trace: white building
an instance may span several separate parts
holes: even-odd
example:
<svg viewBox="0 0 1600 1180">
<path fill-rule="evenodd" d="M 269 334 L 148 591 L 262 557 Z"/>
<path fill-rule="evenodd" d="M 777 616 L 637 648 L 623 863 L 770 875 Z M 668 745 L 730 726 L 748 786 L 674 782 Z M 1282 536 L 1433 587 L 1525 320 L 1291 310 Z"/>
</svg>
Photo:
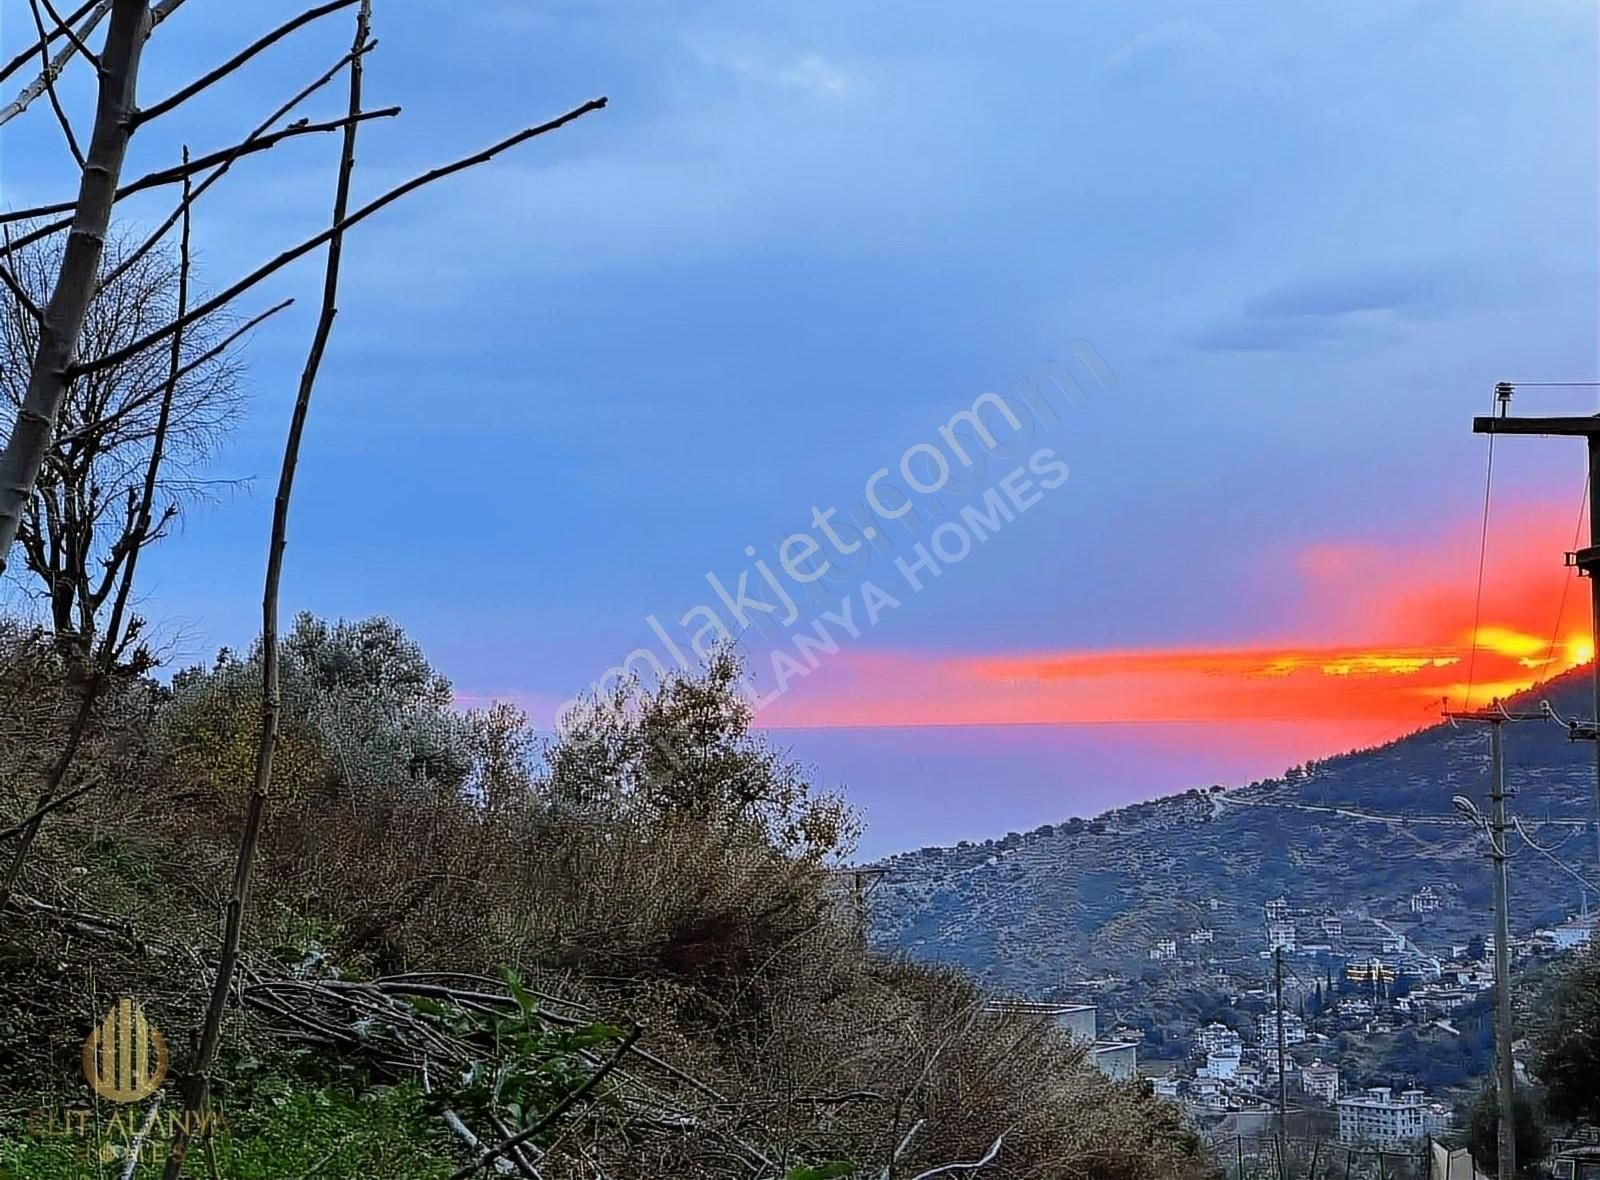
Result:
<svg viewBox="0 0 1600 1180">
<path fill-rule="evenodd" d="M 1378 1087 L 1338 1100 L 1339 1141 L 1349 1144 L 1369 1144 L 1380 1147 L 1406 1147 L 1414 1144 L 1425 1136 L 1424 1102 L 1421 1091 L 1407 1091 L 1396 1099 L 1390 1087 Z"/>
<path fill-rule="evenodd" d="M 1213 931 L 1208 928 L 1199 928 L 1189 933 L 1188 940 L 1192 945 L 1207 944 L 1212 943 L 1214 938 Z"/>
<path fill-rule="evenodd" d="M 1413 912 L 1419 914 L 1429 914 L 1437 912 L 1441 908 L 1442 898 L 1433 885 L 1426 885 L 1412 896 L 1410 904 Z"/>
<path fill-rule="evenodd" d="M 1595 925 L 1595 917 L 1574 917 L 1548 931 L 1557 950 L 1566 951 L 1588 946 L 1592 941 Z"/>
<path fill-rule="evenodd" d="M 1178 955 L 1178 948 L 1176 939 L 1165 939 L 1159 941 L 1149 950 L 1149 959 L 1157 961 L 1175 960 Z"/>
<path fill-rule="evenodd" d="M 1066 1035 L 1069 1040 L 1089 1045 L 1089 1062 L 1113 1080 L 1126 1080 L 1135 1076 L 1137 1071 L 1137 1043 L 1129 1041 L 1103 1041 L 1098 1038 L 1097 1007 L 1089 1004 L 1066 1004 L 1019 1000 L 996 1000 L 988 1003 L 985 1010 L 992 1014 L 1004 1014 L 1047 1020 Z"/>
<path fill-rule="evenodd" d="M 1130 1080 L 1137 1076 L 1137 1044 L 1133 1042 L 1120 1042 L 1102 1041 L 1093 1045 L 1090 1051 L 1091 1063 L 1104 1075 L 1116 1081 Z"/>
<path fill-rule="evenodd" d="M 1323 1063 L 1319 1057 L 1301 1071 L 1301 1088 L 1307 1095 L 1331 1103 L 1337 1100 L 1340 1088 L 1340 1075 L 1337 1067 Z"/>
<path fill-rule="evenodd" d="M 1269 952 L 1281 948 L 1286 951 L 1294 951 L 1297 946 L 1297 933 L 1294 921 L 1286 920 L 1272 920 L 1267 923 L 1267 938 Z"/>
<path fill-rule="evenodd" d="M 1441 1137 L 1455 1130 L 1455 1117 L 1453 1109 L 1447 1104 L 1436 1102 L 1425 1103 L 1423 1111 L 1424 1132 L 1429 1136 Z"/>
<path fill-rule="evenodd" d="M 1097 1007 L 1091 1004 L 1068 1004 L 1018 1000 L 996 1000 L 986 1004 L 986 1011 L 992 1014 L 1004 1014 L 1047 1019 L 1074 1041 L 1092 1043 L 1098 1038 Z"/>
<path fill-rule="evenodd" d="M 1198 1030 L 1194 1034 L 1193 1043 L 1196 1050 L 1205 1053 L 1224 1051 L 1239 1051 L 1242 1047 L 1242 1039 L 1239 1033 L 1218 1022 L 1214 1022 Z"/>
<path fill-rule="evenodd" d="M 1235 1079 L 1241 1062 L 1241 1052 L 1237 1049 L 1223 1051 L 1212 1052 L 1207 1055 L 1206 1065 L 1196 1070 L 1197 1077 L 1205 1077 L 1220 1081 Z"/>
<path fill-rule="evenodd" d="M 1283 1014 L 1284 1045 L 1294 1045 L 1304 1043 L 1307 1038 L 1307 1031 L 1303 1020 L 1297 1013 L 1285 1010 Z M 1261 1046 L 1275 1047 L 1277 1043 L 1277 1014 L 1274 1010 L 1256 1016 L 1257 1041 Z"/>
<path fill-rule="evenodd" d="M 1288 902 L 1285 898 L 1280 897 L 1266 903 L 1265 908 L 1266 919 L 1269 923 L 1288 920 L 1289 916 Z"/>
<path fill-rule="evenodd" d="M 1342 919 L 1334 915 L 1327 915 L 1320 920 L 1320 928 L 1324 936 L 1332 940 L 1340 940 L 1343 936 L 1343 926 Z"/>
</svg>

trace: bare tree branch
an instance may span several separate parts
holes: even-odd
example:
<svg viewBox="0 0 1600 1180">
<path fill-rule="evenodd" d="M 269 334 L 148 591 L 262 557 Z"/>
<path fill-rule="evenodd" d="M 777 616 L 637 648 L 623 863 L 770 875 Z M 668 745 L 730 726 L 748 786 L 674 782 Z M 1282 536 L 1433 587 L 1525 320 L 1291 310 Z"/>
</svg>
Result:
<svg viewBox="0 0 1600 1180">
<path fill-rule="evenodd" d="M 68 117 L 60 102 L 55 87 L 48 49 L 49 36 L 46 31 L 38 0 L 28 0 L 39 38 L 42 73 L 50 106 L 63 133 L 65 142 L 78 167 L 83 168 L 86 162 Z M 74 39 L 74 47 L 82 43 Z"/>
<path fill-rule="evenodd" d="M 1003 1132 L 993 1143 L 983 1157 L 976 1161 L 968 1163 L 955 1163 L 943 1165 L 920 1173 L 911 1180 L 929 1180 L 933 1177 L 959 1172 L 973 1172 L 985 1167 L 997 1157 L 1005 1137 Z"/>
<path fill-rule="evenodd" d="M 27 392 L 0 460 L 0 574 L 4 569 L 44 457 L 48 452 L 86 310 L 94 292 L 117 182 L 120 176 L 130 133 L 129 119 L 135 103 L 138 68 L 152 19 L 147 0 L 113 0 L 88 165 L 81 172 L 78 201 L 53 293 L 47 306 Z"/>
<path fill-rule="evenodd" d="M 504 1140 L 452 1174 L 448 1180 L 469 1180 L 475 1173 L 524 1144 L 529 1142 L 558 1121 L 569 1109 L 587 1099 L 598 1086 L 621 1062 L 641 1035 L 642 1029 L 636 1025 L 615 1052 L 577 1089 L 569 1093 L 548 1112 L 526 1129 Z"/>
<path fill-rule="evenodd" d="M 101 786 L 104 780 L 95 778 L 36 807 L 35 811 L 13 826 L 0 831 L 0 841 L 4 841 L 37 825 L 49 814 L 64 807 Z"/>
<path fill-rule="evenodd" d="M 204 1109 L 209 1093 L 210 1075 L 237 960 L 244 914 L 248 904 L 254 861 L 270 793 L 280 710 L 278 615 L 279 592 L 290 505 L 302 438 L 318 373 L 336 314 L 343 241 L 343 224 L 347 219 L 363 90 L 363 57 L 358 51 L 370 40 L 370 0 L 360 0 L 349 68 L 349 99 L 332 211 L 334 233 L 329 237 L 320 314 L 302 373 L 285 445 L 274 509 L 262 601 L 262 682 L 261 725 L 257 747 L 253 788 L 241 837 L 212 991 L 184 1089 L 185 1111 L 191 1115 Z M 190 1118 L 177 1123 L 163 1180 L 179 1180 L 186 1153 Z"/>
<path fill-rule="evenodd" d="M 50 0 L 41 0 L 45 9 L 56 24 L 56 28 L 48 35 L 47 40 L 53 39 L 59 32 L 64 33 L 78 51 L 94 68 L 97 73 L 102 69 L 99 57 L 78 36 L 72 26 L 72 22 L 92 5 L 93 0 L 83 6 L 71 18 L 63 19 Z"/>
<path fill-rule="evenodd" d="M 287 298 L 243 323 L 203 353 L 185 363 L 179 370 L 177 376 L 179 380 L 223 354 L 235 343 L 267 319 L 293 305 L 294 298 Z M 116 410 L 76 430 L 59 436 L 58 443 L 65 443 L 92 438 L 118 426 L 121 422 L 145 407 L 153 399 L 161 394 L 164 385 L 126 402 Z"/>
<path fill-rule="evenodd" d="M 4 908 L 16 887 L 29 852 L 78 751 L 99 696 L 113 669 L 140 552 L 150 538 L 151 512 L 181 366 L 182 330 L 172 336 L 168 377 L 133 527 L 128 534 L 131 547 L 122 566 L 121 579 L 108 623 L 102 636 L 93 672 L 83 689 L 79 707 L 67 740 L 48 777 L 34 814 L 24 823 L 20 838 L 0 889 L 0 911 Z M 180 242 L 178 306 L 180 317 L 187 304 L 191 266 L 189 218 L 185 217 Z"/>
<path fill-rule="evenodd" d="M 159 242 L 188 207 L 229 171 L 235 159 L 242 155 L 243 151 L 225 160 L 186 195 L 183 202 L 132 251 L 102 282 L 102 288 L 115 281 L 125 268 L 132 265 Z M 325 85 L 356 56 L 371 52 L 377 45 L 376 40 L 369 40 L 367 44 L 347 54 L 315 80 L 281 105 L 249 134 L 239 146 L 244 148 L 266 134 L 270 128 L 312 94 Z"/>
<path fill-rule="evenodd" d="M 0 110 L 0 126 L 4 125 L 24 112 L 34 99 L 44 92 L 77 52 L 77 44 L 86 39 L 107 13 L 114 9 L 115 0 L 101 0 L 78 28 L 78 38 L 61 49 L 41 74 L 25 87 L 12 102 Z M 35 46 L 28 51 L 29 58 L 38 50 Z M 109 43 L 103 54 L 109 49 Z"/>
<path fill-rule="evenodd" d="M 550 121 L 524 129 L 474 154 L 431 170 L 393 188 L 320 233 L 287 250 L 228 288 L 190 311 L 187 318 L 191 321 L 212 313 L 274 273 L 404 196 L 431 183 L 488 161 L 497 155 L 532 138 L 560 128 L 586 114 L 606 107 L 607 99 L 602 97 L 590 101 Z M 71 371 L 75 377 L 117 363 L 163 339 L 177 328 L 174 322 L 151 333 L 121 350 L 74 366 Z"/>
<path fill-rule="evenodd" d="M 44 313 L 28 292 L 17 279 L 8 265 L 0 265 L 0 279 L 22 306 L 41 326 L 44 321 Z"/>
<path fill-rule="evenodd" d="M 33 59 L 40 49 L 36 43 L 21 51 L 8 63 L 0 69 L 0 82 L 3 82 Z M 58 22 L 63 25 L 78 21 L 91 9 L 102 3 L 109 9 L 109 4 L 104 0 L 86 0 L 83 4 L 67 18 L 67 22 Z M 53 42 L 63 30 L 59 27 L 50 33 L 45 43 Z M 72 34 L 74 46 L 81 51 L 82 45 L 76 34 Z M 98 69 L 98 58 L 96 62 Z"/>
<path fill-rule="evenodd" d="M 135 124 L 142 124 L 160 117 L 250 61 L 256 56 L 296 30 L 322 17 L 355 4 L 359 0 L 328 0 L 328 2 L 302 13 L 274 29 L 228 60 L 165 99 L 135 114 Z"/>
<path fill-rule="evenodd" d="M 198 157 L 187 163 L 152 172 L 120 187 L 114 196 L 118 200 L 157 187 L 174 184 L 220 163 L 230 163 L 246 155 L 268 150 L 287 139 L 339 130 L 352 120 L 347 117 L 316 123 L 301 123 Z M 69 201 L 0 214 L 0 223 L 23 221 L 70 210 L 75 206 Z M 402 112 L 398 105 L 361 113 L 354 118 L 358 121 L 395 117 Z M 28 243 L 24 240 L 19 240 L 18 246 Z"/>
</svg>

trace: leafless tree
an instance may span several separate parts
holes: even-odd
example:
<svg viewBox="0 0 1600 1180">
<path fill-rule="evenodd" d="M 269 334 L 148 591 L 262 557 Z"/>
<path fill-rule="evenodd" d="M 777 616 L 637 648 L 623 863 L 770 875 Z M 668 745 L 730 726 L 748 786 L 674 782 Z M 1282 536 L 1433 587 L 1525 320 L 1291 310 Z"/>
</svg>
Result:
<svg viewBox="0 0 1600 1180">
<path fill-rule="evenodd" d="M 487 147 L 420 174 L 352 208 L 351 185 L 357 125 L 399 114 L 397 107 L 366 110 L 362 103 L 362 60 L 375 44 L 368 35 L 370 0 L 327 0 L 282 23 L 165 98 L 143 107 L 136 101 L 140 64 L 150 34 L 184 0 L 97 0 L 61 18 L 39 0 L 26 0 L 38 41 L 0 69 L 0 82 L 36 60 L 41 70 L 12 103 L 0 108 L 0 126 L 21 115 L 42 93 L 80 170 L 76 195 L 70 200 L 0 215 L 0 225 L 48 219 L 8 240 L 0 251 L 0 279 L 24 315 L 37 322 L 37 342 L 0 461 L 0 575 L 4 572 L 63 424 L 63 408 L 74 383 L 109 372 L 165 344 L 170 352 L 164 402 L 187 373 L 182 340 L 281 269 L 321 247 L 328 246 L 321 311 L 295 402 L 275 503 L 263 603 L 262 713 L 256 767 L 219 948 L 212 995 L 185 1085 L 186 1113 L 204 1104 L 248 904 L 253 863 L 270 796 L 278 711 L 277 648 L 278 591 L 293 480 L 311 396 L 335 313 L 341 246 L 345 232 L 409 194 L 605 107 L 605 98 L 590 100 L 550 120 L 521 128 Z M 106 270 L 102 265 L 116 201 L 133 193 L 182 184 L 182 200 L 162 223 L 109 270 L 112 276 L 150 253 L 174 225 L 183 225 L 186 252 L 190 205 L 240 161 L 302 136 L 339 131 L 343 139 L 331 225 L 282 252 L 208 298 L 173 307 L 162 321 L 93 356 L 84 346 L 85 323 Z M 357 30 L 351 50 L 237 143 L 125 183 L 121 174 L 129 141 L 140 127 L 167 116 L 302 27 L 359 4 Z M 0 892 L 1 909 L 18 880 L 29 845 L 58 798 L 108 663 L 103 636 L 96 665 L 66 748 L 54 763 L 34 814 L 27 819 Z M 99 82 L 94 120 L 85 151 L 55 88 L 57 79 L 76 57 L 88 62 Z M 20 249 L 65 230 L 47 300 L 36 299 L 12 270 Z M 343 71 L 350 79 L 348 115 L 319 125 L 300 119 L 278 127 L 307 97 Z M 116 614 L 121 614 L 138 550 L 134 548 L 118 582 Z M 182 1167 L 184 1137 L 177 1137 L 165 1174 L 172 1180 Z M 148 480 L 136 535 L 152 531 Z M 109 13 L 105 36 L 97 51 L 90 45 L 93 32 Z"/>
<path fill-rule="evenodd" d="M 119 363 L 72 378 L 65 387 L 56 431 L 18 530 L 22 566 L 37 580 L 60 651 L 75 679 L 86 679 L 107 603 L 131 554 L 161 538 L 186 503 L 207 486 L 198 477 L 240 407 L 240 372 L 226 311 L 221 311 L 184 332 L 179 377 L 171 400 L 156 491 L 161 502 L 149 531 L 138 529 L 139 496 L 162 413 L 169 374 L 169 349 L 157 344 Z M 78 348 L 89 359 L 119 350 L 176 316 L 180 265 L 164 247 L 133 254 L 136 242 L 114 234 L 101 259 L 101 283 L 87 309 Z M 0 429 L 14 423 L 26 396 L 30 361 L 39 349 L 41 328 L 20 297 L 9 292 L 0 296 Z M 10 266 L 20 288 L 37 303 L 45 302 L 61 261 L 61 239 L 52 235 L 13 252 Z M 138 674 L 151 665 L 147 647 L 135 647 L 142 621 L 130 614 L 120 634 L 108 636 L 113 660 Z"/>
</svg>

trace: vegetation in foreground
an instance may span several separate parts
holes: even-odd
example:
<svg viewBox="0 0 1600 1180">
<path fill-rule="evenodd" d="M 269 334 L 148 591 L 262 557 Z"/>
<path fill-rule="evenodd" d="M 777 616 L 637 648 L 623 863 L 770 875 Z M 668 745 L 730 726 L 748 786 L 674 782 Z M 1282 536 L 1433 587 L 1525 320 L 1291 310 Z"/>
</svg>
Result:
<svg viewBox="0 0 1600 1180">
<path fill-rule="evenodd" d="M 1099 1076 L 1075 1049 L 1037 1022 L 985 1013 L 982 992 L 958 974 L 869 953 L 849 876 L 832 871 L 851 847 L 855 817 L 750 733 L 730 660 L 643 697 L 594 701 L 558 741 L 540 746 L 516 710 L 455 711 L 449 685 L 390 622 L 328 624 L 302 617 L 282 643 L 284 704 L 272 817 L 264 838 L 215 1100 L 228 1125 L 190 1154 L 186 1175 L 446 1176 L 472 1158 L 468 1135 L 490 1145 L 520 1128 L 534 1133 L 513 1166 L 547 1177 L 726 1177 L 914 1176 L 941 1165 L 990 1159 L 981 1174 L 1004 1178 L 1204 1176 L 1212 1169 L 1175 1108 Z M 116 996 L 134 995 L 171 1043 L 175 1078 L 204 1003 L 259 718 L 257 654 L 229 653 L 162 686 L 130 671 L 109 690 L 79 760 L 100 786 L 49 819 L 17 885 L 0 956 L 0 1058 L 7 1116 L 0 1161 L 17 1176 L 121 1175 L 121 1157 L 98 1166 L 29 1129 L 40 1110 L 93 1107 L 77 1048 Z M 7 815 L 21 816 L 74 711 L 74 686 L 50 637 L 10 623 L 0 643 Z"/>
</svg>

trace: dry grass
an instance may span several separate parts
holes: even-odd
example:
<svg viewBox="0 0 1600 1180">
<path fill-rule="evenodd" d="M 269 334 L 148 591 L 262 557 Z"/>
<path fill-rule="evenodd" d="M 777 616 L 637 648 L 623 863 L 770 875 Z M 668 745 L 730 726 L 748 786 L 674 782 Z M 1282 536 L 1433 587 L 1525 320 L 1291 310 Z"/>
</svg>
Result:
<svg viewBox="0 0 1600 1180">
<path fill-rule="evenodd" d="M 749 1163 L 726 1146 L 728 1134 L 759 1144 L 776 1163 L 850 1159 L 876 1176 L 905 1139 L 895 1176 L 981 1155 L 1005 1135 L 985 1178 L 1140 1180 L 1210 1174 L 1175 1109 L 1105 1080 L 1044 1025 L 982 1014 L 982 994 L 954 973 L 870 955 L 848 894 L 825 868 L 850 831 L 848 815 L 752 737 L 725 674 L 715 669 L 708 680 L 674 686 L 634 708 L 607 701 L 511 789 L 505 751 L 520 741 L 503 727 L 483 749 L 502 761 L 458 780 L 355 784 L 340 774 L 352 751 L 316 747 L 314 725 L 289 718 L 295 751 L 263 845 L 248 938 L 254 954 L 292 960 L 313 953 L 365 978 L 447 970 L 494 976 L 503 965 L 616 1021 L 644 1023 L 647 1047 L 725 1098 L 698 1130 L 643 1134 L 596 1116 L 550 1154 L 545 1176 L 591 1176 L 580 1149 L 614 1178 L 752 1176 Z M 249 694 L 190 695 L 184 708 L 135 683 L 114 694 L 88 757 L 116 781 L 49 823 L 23 884 L 25 896 L 65 911 L 113 915 L 128 931 L 85 932 L 54 912 L 14 920 L 0 956 L 0 1002 L 24 1015 L 0 1049 L 12 1086 L 55 1084 L 73 1065 L 37 1055 L 41 1040 L 73 1045 L 108 994 L 135 990 L 167 1028 L 192 1022 L 214 944 L 240 809 L 233 754 L 252 722 Z M 6 752 L 8 782 L 24 781 L 56 726 L 44 684 L 50 665 L 13 634 L 5 636 L 0 691 L 39 702 Z M 25 814 L 24 792 L 13 792 L 6 813 Z M 235 1050 L 253 1025 L 234 1019 Z"/>
</svg>

